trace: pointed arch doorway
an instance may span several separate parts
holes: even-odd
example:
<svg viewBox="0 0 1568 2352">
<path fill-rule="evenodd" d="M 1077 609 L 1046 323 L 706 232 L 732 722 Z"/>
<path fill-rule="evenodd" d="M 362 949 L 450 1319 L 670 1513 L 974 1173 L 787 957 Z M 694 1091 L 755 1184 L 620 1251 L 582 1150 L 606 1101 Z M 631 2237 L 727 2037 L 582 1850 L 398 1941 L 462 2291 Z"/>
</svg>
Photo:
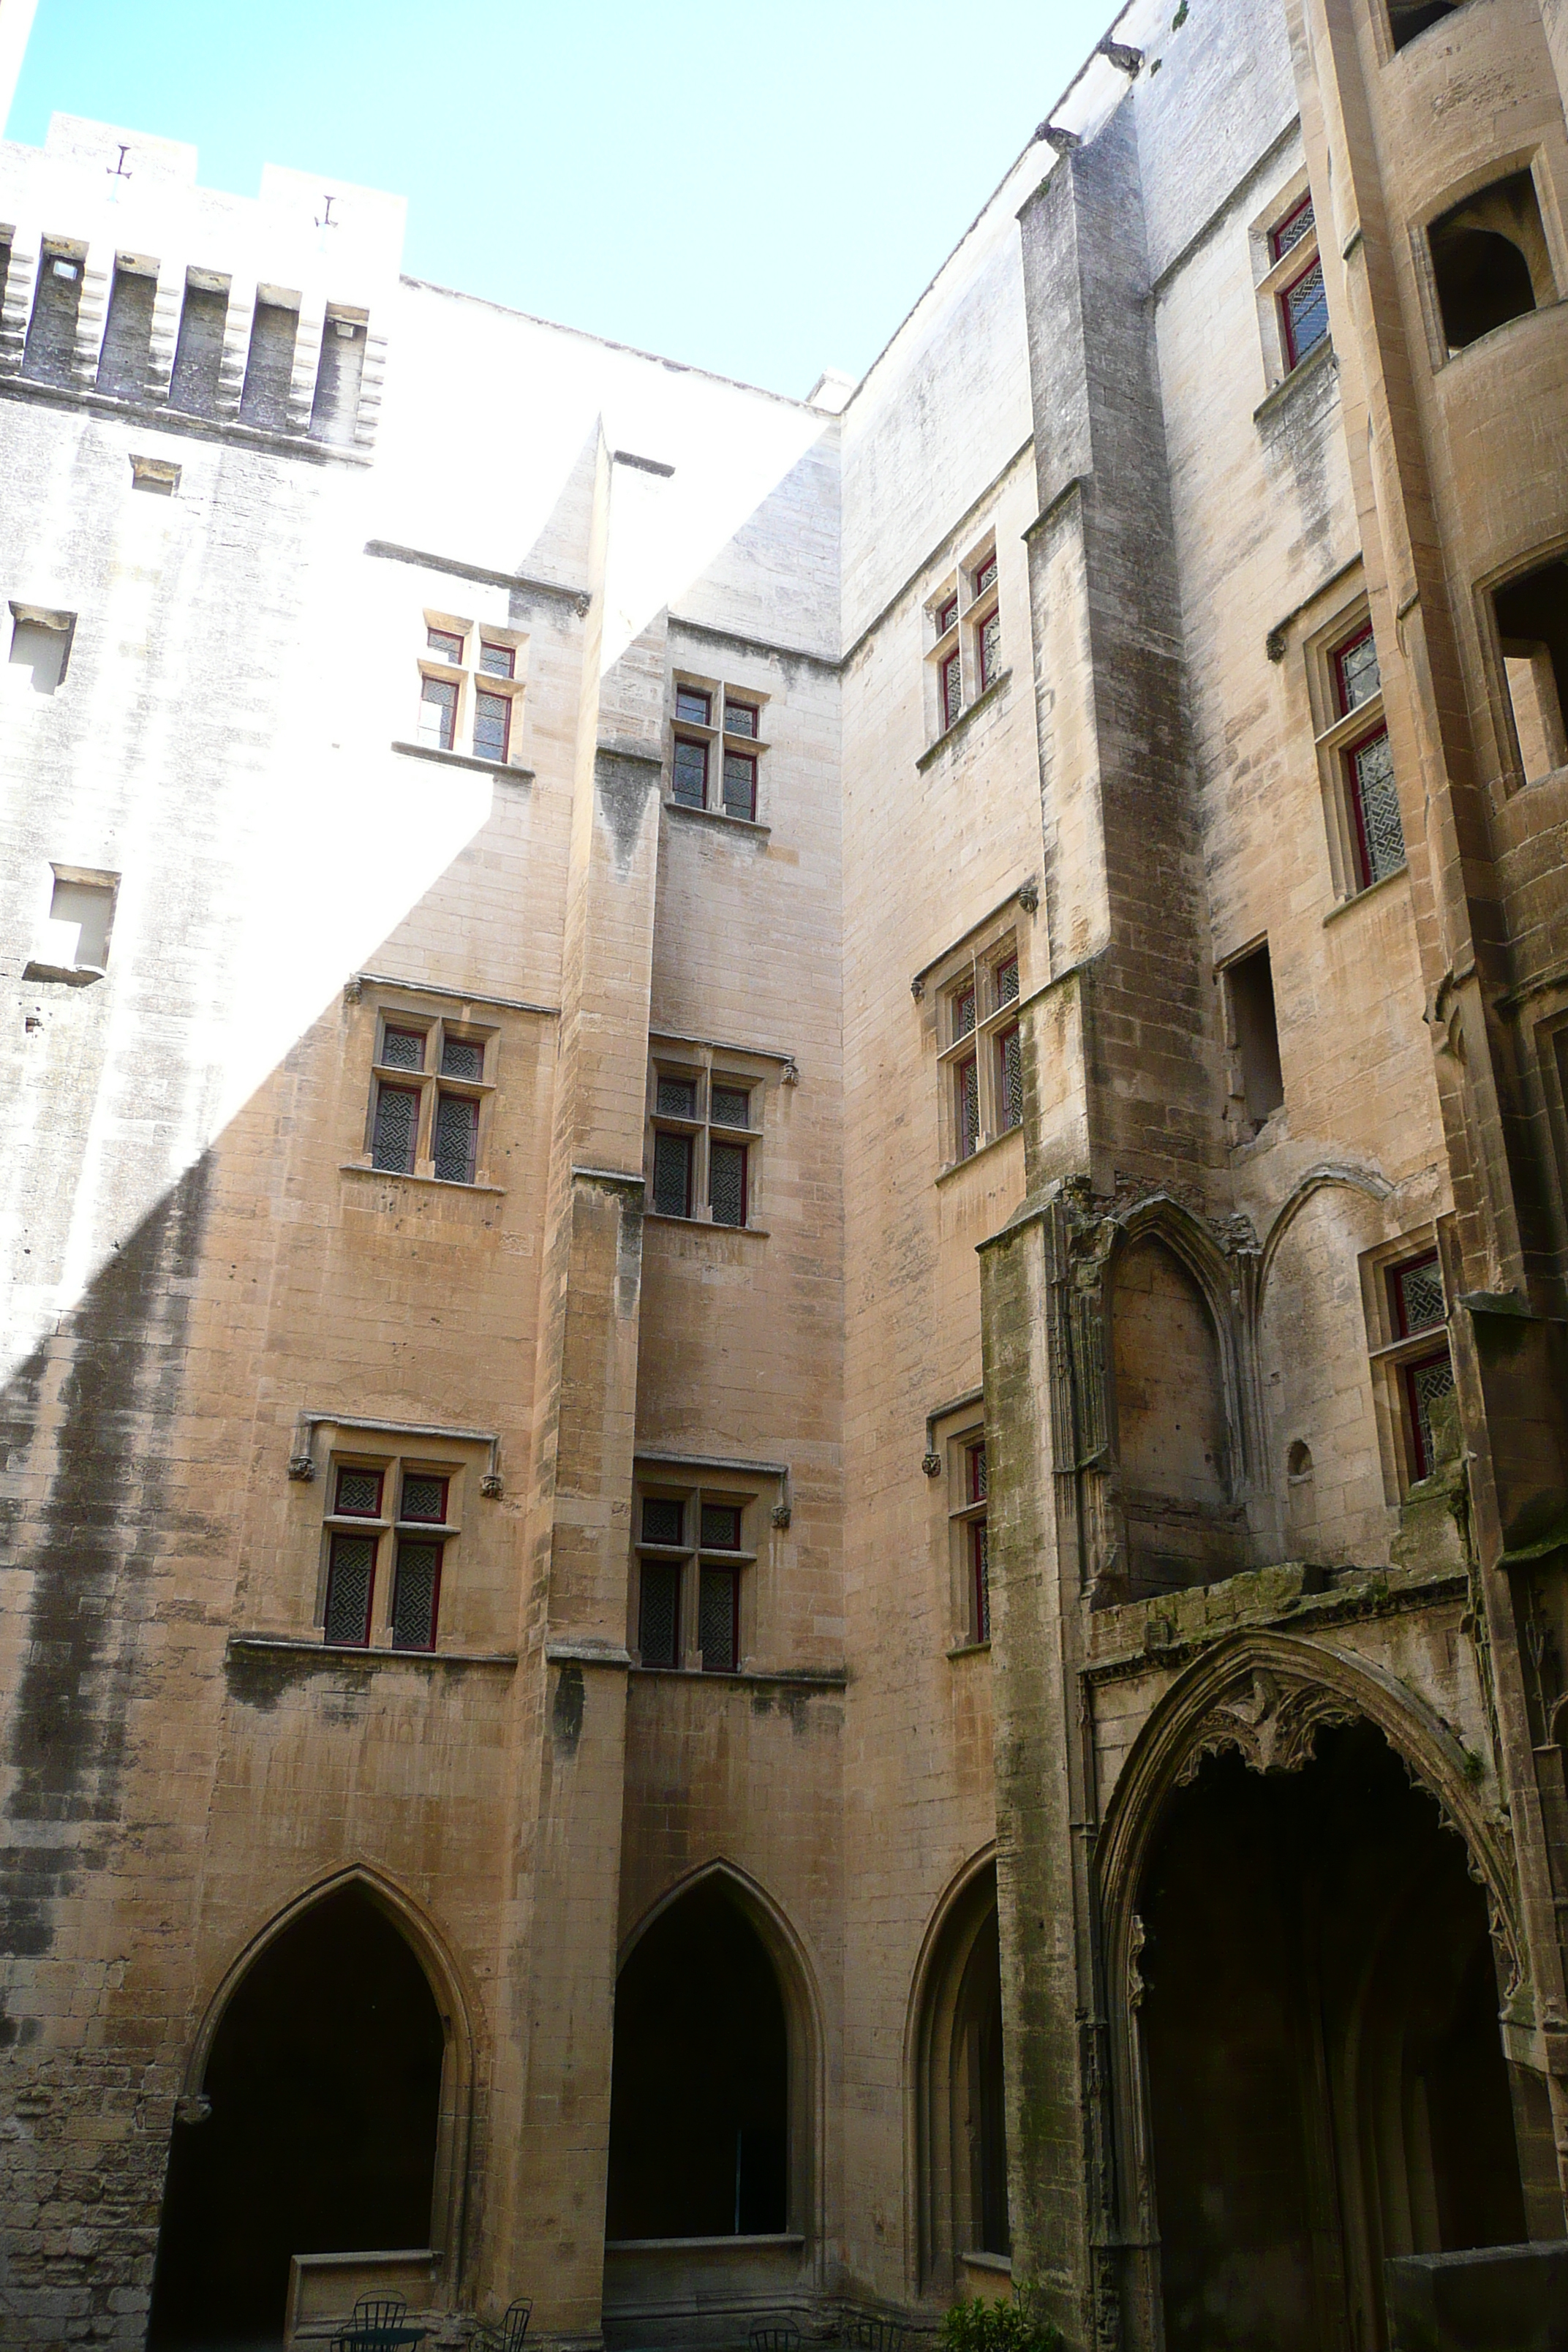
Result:
<svg viewBox="0 0 1568 2352">
<path fill-rule="evenodd" d="M 281 2345 L 292 2255 L 428 2246 L 438 2177 L 447 2031 L 424 1967 L 387 1909 L 355 1882 L 314 1901 L 265 1944 L 226 2000 L 201 2074 L 205 2118 L 174 2126 L 148 2340 L 157 2352 Z"/>
</svg>

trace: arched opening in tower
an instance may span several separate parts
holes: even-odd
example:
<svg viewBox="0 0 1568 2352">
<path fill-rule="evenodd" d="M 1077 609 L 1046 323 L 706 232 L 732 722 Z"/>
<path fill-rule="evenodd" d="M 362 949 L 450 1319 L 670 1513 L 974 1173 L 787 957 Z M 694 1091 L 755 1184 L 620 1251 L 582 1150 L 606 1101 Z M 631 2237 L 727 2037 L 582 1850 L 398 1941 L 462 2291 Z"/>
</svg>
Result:
<svg viewBox="0 0 1568 2352">
<path fill-rule="evenodd" d="M 621 1972 L 616 1990 L 609 2151 L 606 2236 L 613 2241 L 779 2233 L 789 2227 L 789 2028 L 778 1975 L 763 1939 L 741 1906 L 721 1885 L 709 1881 L 676 1902 L 647 1928 Z"/>
<path fill-rule="evenodd" d="M 1140 1884 L 1142 2020 L 1152 2125 L 1167 2346 L 1173 2352 L 1235 2352 L 1266 2343 L 1277 2352 L 1326 2352 L 1345 2343 L 1384 2347 L 1384 2258 L 1517 2242 L 1527 2236 L 1513 2108 L 1499 2025 L 1500 1997 L 1485 1895 L 1468 1872 L 1466 1848 L 1374 1727 L 1363 1723 L 1321 1731 L 1311 1760 L 1297 1772 L 1258 1773 L 1233 1752 L 1209 1758 L 1169 1801 Z"/>
<path fill-rule="evenodd" d="M 238 1985 L 220 2021 L 204 2074 L 206 2119 L 174 2126 L 148 2344 L 170 2347 L 281 2344 L 292 2255 L 421 2248 L 429 2244 L 445 2035 L 426 1972 L 396 1926 L 366 1894 L 351 1887 L 322 1899 L 268 1945 Z"/>
</svg>

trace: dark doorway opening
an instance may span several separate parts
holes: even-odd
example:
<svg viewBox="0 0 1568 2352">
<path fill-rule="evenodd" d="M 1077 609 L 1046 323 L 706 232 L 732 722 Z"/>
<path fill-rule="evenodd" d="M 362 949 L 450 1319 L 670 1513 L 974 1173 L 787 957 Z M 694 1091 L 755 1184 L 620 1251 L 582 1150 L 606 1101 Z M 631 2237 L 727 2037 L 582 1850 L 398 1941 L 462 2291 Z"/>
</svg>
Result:
<svg viewBox="0 0 1568 2352">
<path fill-rule="evenodd" d="M 970 2201 L 973 2251 L 1008 2257 L 1011 2252 L 1007 2179 L 1007 2158 L 998 1916 L 994 1901 L 970 1952 L 960 1989 L 957 2017 L 961 2043 L 958 2056 L 966 2117 L 970 2163 Z"/>
<path fill-rule="evenodd" d="M 425 2247 L 429 2242 L 444 2043 L 443 2024 L 421 1964 L 390 1918 L 364 1893 L 351 1887 L 319 1903 L 265 1948 L 229 2001 L 215 2037 L 203 2084 L 212 2111 L 204 2122 L 174 2126 L 148 2339 L 154 2347 L 280 2345 L 292 2254 Z"/>
<path fill-rule="evenodd" d="M 1485 1896 L 1468 1873 L 1466 1849 L 1374 1728 L 1365 1724 L 1326 1730 L 1304 1769 L 1264 1776 L 1232 1753 L 1205 1759 L 1193 1782 L 1172 1798 L 1141 1881 L 1142 2021 L 1152 2127 L 1166 2337 L 1171 2352 L 1337 2352 L 1343 2345 L 1386 2346 L 1382 2266 L 1386 2256 L 1519 2242 L 1527 2231 Z"/>
<path fill-rule="evenodd" d="M 616 1990 L 609 2148 L 606 2236 L 614 2240 L 782 2233 L 788 2227 L 788 2035 L 784 2005 L 774 1968 L 755 1927 L 722 1885 L 709 1881 L 678 1901 L 647 1928 L 621 1973 Z"/>
</svg>

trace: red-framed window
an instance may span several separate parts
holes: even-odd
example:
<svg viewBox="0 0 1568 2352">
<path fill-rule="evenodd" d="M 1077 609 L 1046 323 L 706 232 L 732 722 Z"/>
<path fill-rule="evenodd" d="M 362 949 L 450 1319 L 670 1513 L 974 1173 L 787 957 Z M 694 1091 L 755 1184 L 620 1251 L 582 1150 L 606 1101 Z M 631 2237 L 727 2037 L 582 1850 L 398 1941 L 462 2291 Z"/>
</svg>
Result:
<svg viewBox="0 0 1568 2352">
<path fill-rule="evenodd" d="M 1401 1367 L 1414 1479 L 1418 1481 L 1431 1475 L 1436 1465 L 1436 1452 L 1431 1423 L 1431 1408 L 1437 1400 L 1451 1393 L 1455 1385 L 1451 1360 L 1446 1346 Z"/>
<path fill-rule="evenodd" d="M 988 1525 L 985 1516 L 969 1518 L 965 1529 L 969 1570 L 971 1633 L 976 1642 L 989 1641 L 991 1634 L 988 1558 Z M 972 1510 L 985 1504 L 988 1498 L 988 1475 L 985 1443 L 982 1441 L 966 1446 L 964 1460 L 964 1484 L 966 1502 Z"/>
<path fill-rule="evenodd" d="M 436 1648 L 443 1546 L 442 1542 L 422 1538 L 399 1538 L 396 1549 L 391 1616 L 391 1645 L 395 1650 L 431 1652 Z"/>
<path fill-rule="evenodd" d="M 710 1118 L 715 1125 L 749 1129 L 751 1124 L 750 1105 L 752 1088 L 734 1085 L 724 1085 L 714 1081 L 710 1096 Z"/>
<path fill-rule="evenodd" d="M 956 590 L 937 607 L 934 619 L 936 635 L 939 641 L 956 623 L 959 606 L 959 600 Z"/>
<path fill-rule="evenodd" d="M 993 552 L 984 558 L 975 571 L 973 579 L 973 594 L 978 601 L 995 586 L 997 579 L 997 558 Z"/>
<path fill-rule="evenodd" d="M 1269 235 L 1270 261 L 1278 262 L 1316 230 L 1313 199 L 1309 193 L 1275 227 Z"/>
<path fill-rule="evenodd" d="M 421 1472 L 405 1472 L 402 1482 L 399 1514 L 399 1520 L 439 1527 L 446 1525 L 449 1480 L 444 1475 Z"/>
<path fill-rule="evenodd" d="M 453 667 L 462 667 L 464 657 L 465 635 L 461 633 L 433 626 L 427 626 L 427 649 L 438 659 Z"/>
<path fill-rule="evenodd" d="M 727 733 L 754 740 L 759 736 L 759 706 L 732 699 L 727 696 L 725 705 L 725 727 Z"/>
<path fill-rule="evenodd" d="M 955 1102 L 956 1157 L 962 1160 L 973 1155 L 978 1145 L 980 1130 L 980 1114 L 977 1059 L 972 1055 L 955 1065 L 953 1080 Z"/>
<path fill-rule="evenodd" d="M 373 1137 L 372 1163 L 374 1169 L 387 1172 L 414 1173 L 420 1112 L 420 1089 L 382 1083 L 378 1086 Z"/>
<path fill-rule="evenodd" d="M 333 1507 L 333 1516 L 380 1518 L 384 1473 L 379 1469 L 340 1465 L 336 1475 Z"/>
<path fill-rule="evenodd" d="M 425 1066 L 426 1046 L 425 1030 L 385 1024 L 383 1030 L 380 1061 L 384 1067 L 422 1072 Z"/>
<path fill-rule="evenodd" d="M 747 1222 L 748 1200 L 748 1146 L 712 1139 L 710 1144 L 710 1203 L 713 1223 L 742 1228 Z"/>
<path fill-rule="evenodd" d="M 642 1558 L 639 1568 L 638 1645 L 643 1665 L 674 1668 L 679 1664 L 679 1623 L 683 1564 L 679 1561 Z"/>
<path fill-rule="evenodd" d="M 999 610 L 994 608 L 980 623 L 977 632 L 977 660 L 979 690 L 983 692 L 992 685 L 1000 672 L 1000 622 Z"/>
<path fill-rule="evenodd" d="M 1381 691 L 1381 678 L 1373 628 L 1369 623 L 1332 652 L 1331 660 L 1335 698 L 1340 717 L 1349 716 Z"/>
<path fill-rule="evenodd" d="M 1016 1001 L 1019 993 L 1019 968 L 1017 956 L 1014 954 L 1006 957 L 994 967 L 994 984 L 997 1008 L 1000 1009 Z"/>
<path fill-rule="evenodd" d="M 672 798 L 683 806 L 706 807 L 710 746 L 704 741 L 678 736 L 675 740 L 672 781 Z"/>
<path fill-rule="evenodd" d="M 511 679 L 515 675 L 515 647 L 481 638 L 480 645 L 479 669 L 484 674 Z"/>
<path fill-rule="evenodd" d="M 475 1181 L 479 1106 L 474 1098 L 439 1092 L 437 1098 L 433 1139 L 434 1173 L 439 1181 L 468 1185 Z"/>
<path fill-rule="evenodd" d="M 1390 1299 L 1397 1338 L 1407 1339 L 1446 1322 L 1447 1314 L 1439 1261 L 1435 1250 L 1395 1265 L 1388 1270 Z"/>
<path fill-rule="evenodd" d="M 1381 724 L 1342 751 L 1346 804 L 1350 814 L 1357 887 L 1363 890 L 1400 869 L 1407 861 L 1387 728 Z"/>
<path fill-rule="evenodd" d="M 742 1507 L 739 1504 L 713 1503 L 704 1500 L 700 1511 L 700 1531 L 701 1547 L 706 1550 L 739 1551 L 742 1548 Z"/>
<path fill-rule="evenodd" d="M 952 1038 L 955 1043 L 973 1034 L 976 1022 L 976 992 L 973 983 L 970 982 L 955 991 L 952 1000 Z"/>
<path fill-rule="evenodd" d="M 693 1158 L 693 1138 L 658 1129 L 654 1138 L 653 1208 L 656 1214 L 685 1218 L 690 1216 Z"/>
<path fill-rule="evenodd" d="M 944 731 L 954 724 L 962 712 L 962 685 L 960 652 L 956 647 L 939 664 L 939 689 L 942 726 Z"/>
<path fill-rule="evenodd" d="M 422 677 L 419 740 L 425 747 L 451 751 L 454 746 L 458 692 L 457 682 L 427 677 Z"/>
<path fill-rule="evenodd" d="M 475 695 L 473 751 L 476 757 L 504 763 L 509 758 L 510 727 L 512 708 L 511 698 L 478 688 Z"/>
<path fill-rule="evenodd" d="M 330 1536 L 325 1613 L 324 1639 L 327 1643 L 349 1646 L 367 1646 L 369 1640 L 378 1537 L 335 1531 Z"/>
<path fill-rule="evenodd" d="M 1000 1129 L 1005 1132 L 1022 1124 L 1024 1110 L 1020 1030 L 1014 1024 L 995 1039 L 997 1098 Z"/>
<path fill-rule="evenodd" d="M 443 1034 L 439 1069 L 443 1077 L 476 1084 L 483 1082 L 485 1046 L 482 1040 L 465 1039 L 447 1032 Z"/>
<path fill-rule="evenodd" d="M 712 698 L 707 691 L 678 683 L 676 693 L 676 721 L 707 728 L 711 722 Z"/>
<path fill-rule="evenodd" d="M 733 1673 L 739 1668 L 741 1650 L 741 1570 L 736 1567 L 702 1561 L 700 1570 L 698 1637 L 705 1673 Z"/>
<path fill-rule="evenodd" d="M 755 754 L 738 752 L 726 748 L 723 761 L 723 803 L 726 814 L 754 821 L 756 813 L 757 776 L 758 761 Z"/>
</svg>

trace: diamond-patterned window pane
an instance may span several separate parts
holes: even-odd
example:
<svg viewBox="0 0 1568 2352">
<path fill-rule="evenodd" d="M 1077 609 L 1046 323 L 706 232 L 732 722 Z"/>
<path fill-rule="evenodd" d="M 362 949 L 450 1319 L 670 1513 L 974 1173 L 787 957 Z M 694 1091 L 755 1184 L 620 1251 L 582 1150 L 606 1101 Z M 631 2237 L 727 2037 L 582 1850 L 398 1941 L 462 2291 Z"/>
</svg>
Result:
<svg viewBox="0 0 1568 2352">
<path fill-rule="evenodd" d="M 1355 749 L 1349 761 L 1352 802 L 1363 888 L 1399 869 L 1405 862 L 1405 851 L 1388 735 L 1384 730 Z"/>
<path fill-rule="evenodd" d="M 469 1098 L 442 1094 L 437 1100 L 434 1140 L 434 1164 L 436 1176 L 443 1181 L 467 1184 L 474 1181 L 476 1160 L 479 1104 Z"/>
<path fill-rule="evenodd" d="M 970 1528 L 972 1574 L 973 1590 L 974 1637 L 977 1641 L 989 1641 L 991 1637 L 991 1619 L 988 1559 L 988 1528 L 984 1520 Z"/>
<path fill-rule="evenodd" d="M 935 617 L 936 635 L 939 639 L 955 624 L 958 611 L 958 599 L 955 593 L 947 599 L 938 607 Z"/>
<path fill-rule="evenodd" d="M 427 648 L 440 659 L 455 667 L 462 667 L 465 638 L 459 634 L 432 627 L 427 630 Z"/>
<path fill-rule="evenodd" d="M 1438 1261 L 1434 1254 L 1394 1269 L 1392 1277 L 1400 1337 L 1412 1335 L 1446 1321 L 1446 1307 Z"/>
<path fill-rule="evenodd" d="M 443 1036 L 440 1072 L 443 1076 L 477 1083 L 483 1079 L 484 1050 L 483 1042 L 458 1038 L 448 1034 Z"/>
<path fill-rule="evenodd" d="M 714 1086 L 711 1097 L 711 1118 L 714 1124 L 742 1128 L 749 1127 L 750 1089 L 724 1087 Z"/>
<path fill-rule="evenodd" d="M 413 1172 L 420 1097 L 416 1090 L 383 1086 L 378 1094 L 372 1160 L 374 1168 L 391 1172 Z"/>
<path fill-rule="evenodd" d="M 1335 659 L 1342 714 L 1349 714 L 1373 698 L 1381 689 L 1381 678 L 1373 636 L 1369 630 L 1338 653 Z"/>
<path fill-rule="evenodd" d="M 986 1500 L 988 1488 L 985 1445 L 982 1443 L 967 1448 L 967 1499 L 971 1505 Z"/>
<path fill-rule="evenodd" d="M 754 821 L 756 796 L 756 761 L 752 755 L 726 752 L 723 764 L 724 805 L 727 814 Z"/>
<path fill-rule="evenodd" d="M 1455 1384 L 1451 1361 L 1446 1350 L 1443 1354 L 1405 1369 L 1405 1379 L 1411 1411 L 1414 1464 L 1416 1478 L 1428 1477 L 1436 1466 L 1436 1453 L 1431 1422 L 1432 1407 L 1437 1400 L 1452 1393 Z"/>
<path fill-rule="evenodd" d="M 980 633 L 980 686 L 983 690 L 993 683 L 1000 671 L 1000 613 L 992 613 L 983 623 Z"/>
<path fill-rule="evenodd" d="M 974 989 L 971 986 L 959 992 L 952 1000 L 952 1034 L 955 1042 L 971 1034 L 975 1025 L 976 1003 Z"/>
<path fill-rule="evenodd" d="M 1274 231 L 1271 240 L 1274 258 L 1278 259 L 1295 247 L 1315 226 L 1315 215 L 1312 202 L 1310 197 L 1301 205 Z"/>
<path fill-rule="evenodd" d="M 998 1068 L 1001 1123 L 1003 1130 L 1009 1130 L 1022 1124 L 1024 1107 L 1020 1032 L 1014 1027 L 998 1043 Z"/>
<path fill-rule="evenodd" d="M 640 1569 L 639 1625 L 638 1643 L 643 1664 L 671 1667 L 679 1664 L 679 1625 L 681 1570 L 678 1563 L 643 1560 Z"/>
<path fill-rule="evenodd" d="M 699 1643 L 705 1672 L 733 1672 L 738 1663 L 737 1618 L 738 1581 L 734 1570 L 705 1567 L 701 1569 L 699 1599 Z"/>
<path fill-rule="evenodd" d="M 660 1132 L 655 1138 L 653 1202 L 655 1213 L 683 1218 L 690 1214 L 690 1178 L 692 1150 L 690 1138 Z"/>
<path fill-rule="evenodd" d="M 437 1596 L 442 1548 L 439 1544 L 421 1541 L 403 1541 L 398 1547 L 392 1613 L 392 1647 L 401 1650 L 427 1651 L 435 1647 Z"/>
<path fill-rule="evenodd" d="M 426 1044 L 424 1032 L 389 1027 L 384 1028 L 381 1058 L 384 1066 L 418 1071 L 424 1068 Z"/>
<path fill-rule="evenodd" d="M 963 1159 L 972 1155 L 977 1147 L 979 1137 L 979 1105 L 977 1064 L 972 1059 L 961 1065 L 956 1074 L 957 1099 L 958 1156 Z"/>
<path fill-rule="evenodd" d="M 658 1117 L 695 1120 L 697 1114 L 697 1086 L 695 1080 L 669 1077 L 660 1075 L 658 1084 L 656 1107 Z"/>
<path fill-rule="evenodd" d="M 1019 969 L 1016 956 L 1006 959 L 995 968 L 995 985 L 998 1006 L 1004 1006 L 1016 1001 L 1019 992 Z"/>
<path fill-rule="evenodd" d="M 961 667 L 959 655 L 956 650 L 941 664 L 940 677 L 942 724 L 944 730 L 954 724 L 961 713 L 962 704 Z"/>
<path fill-rule="evenodd" d="M 514 676 L 515 663 L 515 648 L 481 640 L 479 667 L 482 673 L 510 678 Z"/>
<path fill-rule="evenodd" d="M 661 1497 L 645 1497 L 643 1503 L 642 1538 L 646 1543 L 677 1546 L 682 1544 L 684 1529 L 684 1503 L 678 1498 Z"/>
<path fill-rule="evenodd" d="M 701 726 L 710 725 L 711 711 L 711 698 L 707 693 L 688 687 L 678 687 L 676 698 L 676 714 L 678 719 L 686 722 Z"/>
<path fill-rule="evenodd" d="M 1316 262 L 1281 298 L 1287 325 L 1288 356 L 1291 367 L 1298 364 L 1324 340 L 1328 331 L 1329 320 L 1323 269 L 1321 262 Z"/>
<path fill-rule="evenodd" d="M 706 744 L 679 740 L 675 743 L 672 786 L 672 797 L 680 804 L 701 807 L 706 803 L 708 750 Z"/>
<path fill-rule="evenodd" d="M 727 700 L 725 708 L 725 730 L 732 734 L 753 738 L 758 734 L 758 711 L 755 706 Z"/>
<path fill-rule="evenodd" d="M 331 1538 L 326 1603 L 324 1638 L 328 1643 L 363 1646 L 367 1643 L 376 1543 L 374 1538 L 339 1535 Z"/>
<path fill-rule="evenodd" d="M 511 710 L 510 698 L 482 691 L 475 693 L 474 747 L 475 756 L 500 762 L 507 760 Z"/>
<path fill-rule="evenodd" d="M 742 1513 L 739 1506 L 703 1503 L 700 1514 L 700 1541 L 703 1549 L 740 1549 Z"/>
<path fill-rule="evenodd" d="M 449 751 L 453 747 L 458 688 L 454 682 L 426 677 L 422 685 L 418 735 L 420 743 L 429 748 Z"/>
<path fill-rule="evenodd" d="M 400 1513 L 401 1519 L 421 1521 L 439 1525 L 445 1522 L 448 1480 L 440 1476 L 409 1473 L 403 1479 Z"/>
<path fill-rule="evenodd" d="M 994 553 L 987 557 L 975 572 L 973 582 L 973 593 L 977 598 L 984 594 L 995 583 L 997 575 L 997 560 Z"/>
<path fill-rule="evenodd" d="M 338 1515 L 374 1517 L 379 1516 L 383 1475 L 376 1471 L 344 1467 L 338 1470 L 334 1509 Z"/>
<path fill-rule="evenodd" d="M 746 1147 L 713 1141 L 710 1151 L 710 1202 L 713 1223 L 731 1226 L 744 1225 L 746 1213 Z"/>
</svg>

